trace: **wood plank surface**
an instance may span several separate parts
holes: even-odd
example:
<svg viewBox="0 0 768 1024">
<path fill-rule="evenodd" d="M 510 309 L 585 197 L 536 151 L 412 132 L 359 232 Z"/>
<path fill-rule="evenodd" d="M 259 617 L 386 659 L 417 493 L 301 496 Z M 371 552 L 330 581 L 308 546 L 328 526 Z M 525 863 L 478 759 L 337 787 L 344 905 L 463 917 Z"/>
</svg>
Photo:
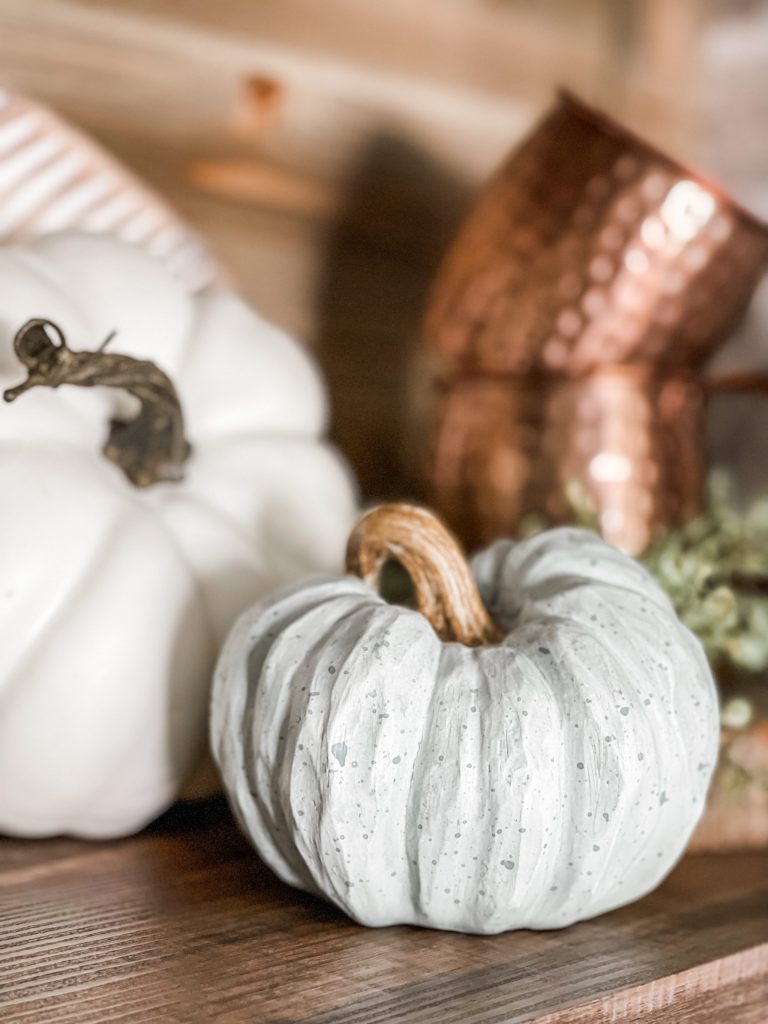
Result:
<svg viewBox="0 0 768 1024">
<path fill-rule="evenodd" d="M 324 903 L 283 886 L 256 857 L 235 829 L 222 801 L 177 808 L 140 837 L 92 845 L 67 839 L 36 842 L 0 840 L 0 1019 L 5 1024 L 94 1024 L 101 1021 L 248 1024 L 588 1024 L 619 1021 L 640 1024 L 764 1024 L 768 1018 L 768 874 L 764 855 L 701 856 L 685 860 L 658 891 L 633 906 L 562 931 L 513 933 L 483 938 L 411 928 L 363 929 Z"/>
</svg>

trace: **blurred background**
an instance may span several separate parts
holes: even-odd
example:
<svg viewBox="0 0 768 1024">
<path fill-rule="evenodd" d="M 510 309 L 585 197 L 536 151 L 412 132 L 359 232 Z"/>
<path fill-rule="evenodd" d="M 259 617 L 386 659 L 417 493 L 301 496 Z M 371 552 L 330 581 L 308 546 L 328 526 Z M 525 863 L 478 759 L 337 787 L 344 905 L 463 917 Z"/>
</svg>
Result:
<svg viewBox="0 0 768 1024">
<path fill-rule="evenodd" d="M 768 3 L 757 0 L 462 0 L 323 0 L 10 0 L 0 4 L 1 85 L 44 102 L 98 139 L 160 191 L 206 238 L 225 272 L 261 310 L 312 347 L 327 374 L 332 394 L 335 438 L 356 467 L 366 497 L 418 493 L 420 377 L 418 352 L 425 299 L 439 261 L 482 181 L 551 104 L 557 84 L 566 85 L 680 158 L 720 181 L 751 210 L 768 218 Z M 717 460 L 730 463 L 744 489 L 757 489 L 768 475 L 768 402 L 743 395 L 713 402 L 711 441 Z M 740 334 L 718 360 L 718 368 L 768 368 L 768 290 L 762 289 Z M 766 437 L 766 458 L 755 458 L 756 444 L 742 442 L 746 429 Z"/>
</svg>

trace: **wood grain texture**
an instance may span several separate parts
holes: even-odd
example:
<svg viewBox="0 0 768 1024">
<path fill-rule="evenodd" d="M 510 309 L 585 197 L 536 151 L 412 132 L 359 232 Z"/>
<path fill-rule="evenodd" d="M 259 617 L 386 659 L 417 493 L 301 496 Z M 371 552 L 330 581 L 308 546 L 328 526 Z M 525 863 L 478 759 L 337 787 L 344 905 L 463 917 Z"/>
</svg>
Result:
<svg viewBox="0 0 768 1024">
<path fill-rule="evenodd" d="M 0 1019 L 6 1024 L 93 1024 L 104 1021 L 200 1024 L 214 1020 L 220 1024 L 569 1024 L 621 1021 L 639 1024 L 764 1024 L 768 1017 L 768 873 L 763 855 L 699 857 L 684 861 L 657 892 L 635 905 L 560 932 L 521 932 L 486 938 L 405 928 L 369 930 L 358 927 L 326 905 L 283 886 L 257 859 L 236 831 L 222 802 L 211 802 L 171 813 L 151 830 L 131 840 L 97 845 L 65 840 L 40 842 L 0 841 Z"/>
<path fill-rule="evenodd" d="M 108 153 L 45 107 L 0 89 L 0 237 L 4 242 L 27 239 L 64 230 L 106 233 L 143 247 L 170 267 L 191 290 L 202 288 L 215 279 L 216 271 L 201 239 L 196 237 L 165 202 Z"/>
<path fill-rule="evenodd" d="M 691 88 L 681 87 L 681 59 L 664 63 L 642 0 L 617 5 L 610 0 L 539 0 L 453 0 L 393 0 L 381 6 L 365 0 L 260 0 L 229 0 L 223 5 L 187 0 L 4 0 L 0 5 L 0 83 L 48 103 L 112 150 L 170 201 L 205 237 L 240 289 L 270 317 L 314 347 L 329 381 L 334 409 L 334 435 L 357 471 L 365 497 L 417 496 L 420 492 L 430 391 L 412 365 L 419 362 L 422 317 L 431 280 L 477 186 L 550 102 L 556 82 L 567 84 L 691 157 Z"/>
</svg>

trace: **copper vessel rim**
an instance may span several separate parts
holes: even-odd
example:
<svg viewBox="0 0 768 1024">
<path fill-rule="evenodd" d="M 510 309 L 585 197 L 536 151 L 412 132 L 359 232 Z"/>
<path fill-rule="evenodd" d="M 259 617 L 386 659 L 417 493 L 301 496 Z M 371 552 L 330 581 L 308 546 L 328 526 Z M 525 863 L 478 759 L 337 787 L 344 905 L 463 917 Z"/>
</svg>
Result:
<svg viewBox="0 0 768 1024">
<path fill-rule="evenodd" d="M 643 362 L 635 364 L 625 363 L 607 364 L 579 372 L 565 372 L 555 373 L 540 370 L 512 371 L 485 371 L 477 369 L 467 370 L 452 374 L 435 376 L 435 386 L 442 392 L 466 385 L 492 383 L 496 384 L 519 383 L 532 388 L 546 388 L 567 383 L 585 383 L 601 376 L 617 376 L 635 380 L 641 384 L 657 380 L 682 382 L 693 386 L 698 385 L 705 392 L 711 394 L 734 392 L 768 394 L 768 374 L 758 371 L 739 371 L 705 375 L 690 367 Z"/>
<path fill-rule="evenodd" d="M 707 379 L 694 369 L 686 365 L 662 364 L 649 361 L 636 363 L 607 363 L 579 371 L 569 370 L 552 371 L 536 367 L 525 369 L 503 370 L 485 370 L 478 368 L 468 368 L 446 373 L 436 373 L 434 379 L 436 386 L 442 389 L 450 389 L 456 385 L 488 382 L 501 383 L 520 383 L 534 388 L 538 386 L 547 387 L 556 384 L 585 382 L 600 376 L 616 376 L 643 382 L 655 379 L 678 379 L 707 386 Z M 723 379 L 738 378 L 741 384 L 756 387 L 768 378 L 765 374 L 744 372 L 744 374 L 722 375 Z M 720 389 L 728 390 L 724 384 Z M 719 381 L 719 377 L 712 379 Z"/>
<path fill-rule="evenodd" d="M 558 99 L 561 106 L 566 108 L 573 114 L 605 134 L 615 137 L 625 145 L 655 159 L 673 170 L 677 175 L 684 176 L 698 183 L 712 193 L 738 217 L 763 234 L 768 235 L 768 223 L 750 211 L 731 196 L 727 190 L 716 182 L 673 157 L 657 146 L 625 126 L 601 110 L 590 105 L 567 88 L 561 86 L 558 90 Z"/>
</svg>

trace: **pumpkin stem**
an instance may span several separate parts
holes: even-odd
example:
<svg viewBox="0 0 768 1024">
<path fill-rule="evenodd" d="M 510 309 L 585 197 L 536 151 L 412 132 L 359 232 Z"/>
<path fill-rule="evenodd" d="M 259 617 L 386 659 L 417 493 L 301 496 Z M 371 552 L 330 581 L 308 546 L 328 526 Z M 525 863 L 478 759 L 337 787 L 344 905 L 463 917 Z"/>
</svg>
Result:
<svg viewBox="0 0 768 1024">
<path fill-rule="evenodd" d="M 19 385 L 4 392 L 5 401 L 11 402 L 30 389 L 39 386 L 54 388 L 66 384 L 84 387 L 103 386 L 121 388 L 136 397 L 141 404 L 138 415 L 130 421 L 113 421 L 103 451 L 106 457 L 118 465 L 135 486 L 144 487 L 163 481 L 177 481 L 183 478 L 183 466 L 191 450 L 185 438 L 182 410 L 176 390 L 170 378 L 151 361 L 140 360 L 126 355 L 105 352 L 106 343 L 95 351 L 74 351 L 68 347 L 62 331 L 49 320 L 31 319 L 21 327 L 14 338 L 14 351 L 28 371 L 28 378 Z"/>
<path fill-rule="evenodd" d="M 459 542 L 435 514 L 421 507 L 399 503 L 378 506 L 362 516 L 353 530 L 348 543 L 346 561 L 348 571 L 357 575 L 374 588 L 378 588 L 382 568 L 389 559 L 396 559 L 408 573 L 413 583 L 419 611 L 426 617 L 440 638 L 445 641 L 457 641 L 468 646 L 478 646 L 499 641 L 503 637 L 486 610 Z"/>
</svg>

